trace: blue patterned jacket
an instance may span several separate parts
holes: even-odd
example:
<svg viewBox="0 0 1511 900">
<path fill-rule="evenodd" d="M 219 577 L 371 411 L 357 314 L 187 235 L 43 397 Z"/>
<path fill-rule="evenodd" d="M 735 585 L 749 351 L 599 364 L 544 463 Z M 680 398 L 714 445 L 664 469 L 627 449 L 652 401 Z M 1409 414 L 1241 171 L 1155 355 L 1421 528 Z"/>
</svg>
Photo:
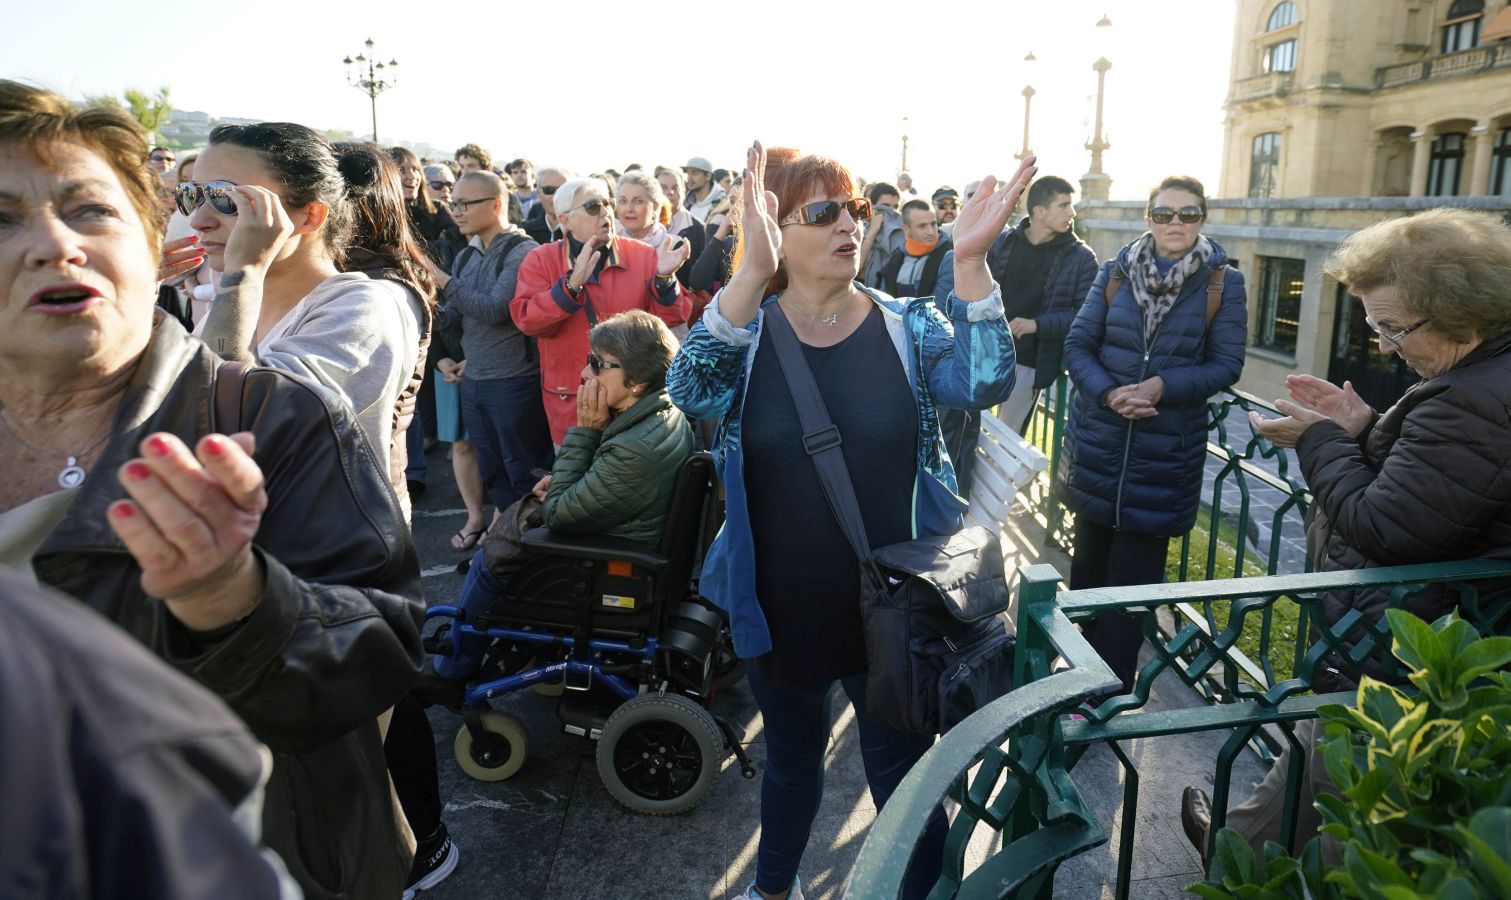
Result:
<svg viewBox="0 0 1511 900">
<path fill-rule="evenodd" d="M 857 284 L 878 306 L 915 394 L 919 435 L 912 524 L 914 536 L 949 533 L 959 528 L 967 503 L 958 494 L 954 472 L 940 437 L 936 407 L 984 409 L 1002 402 L 1012 390 L 1015 363 L 1013 344 L 998 289 L 981 301 L 965 304 L 951 295 L 942 308 L 933 298 L 897 299 Z M 713 453 L 726 493 L 726 520 L 705 558 L 700 592 L 729 613 L 737 655 L 748 659 L 771 650 L 770 633 L 755 592 L 755 558 L 744 483 L 741 424 L 748 374 L 756 355 L 765 305 L 775 302 L 775 295 L 764 301 L 755 319 L 745 328 L 734 327 L 719 311 L 717 295 L 687 338 L 667 373 L 667 388 L 673 402 L 691 418 L 721 418 Z"/>
</svg>

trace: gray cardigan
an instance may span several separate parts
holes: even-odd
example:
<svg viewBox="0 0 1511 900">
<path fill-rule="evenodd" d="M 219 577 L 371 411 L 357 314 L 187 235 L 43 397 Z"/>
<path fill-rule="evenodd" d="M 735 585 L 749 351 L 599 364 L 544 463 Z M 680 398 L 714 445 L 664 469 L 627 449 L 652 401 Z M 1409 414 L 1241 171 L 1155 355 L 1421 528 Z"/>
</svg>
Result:
<svg viewBox="0 0 1511 900">
<path fill-rule="evenodd" d="M 515 229 L 500 232 L 481 253 L 475 243 L 461 255 L 454 276 L 440 293 L 442 325 L 453 328 L 458 315 L 462 323 L 462 345 L 467 361 L 466 377 L 477 381 L 539 374 L 537 358 L 528 338 L 519 331 L 510 318 L 509 305 L 514 298 L 519 270 L 525 258 L 538 244 Z M 511 237 L 517 235 L 520 239 L 511 243 Z"/>
</svg>

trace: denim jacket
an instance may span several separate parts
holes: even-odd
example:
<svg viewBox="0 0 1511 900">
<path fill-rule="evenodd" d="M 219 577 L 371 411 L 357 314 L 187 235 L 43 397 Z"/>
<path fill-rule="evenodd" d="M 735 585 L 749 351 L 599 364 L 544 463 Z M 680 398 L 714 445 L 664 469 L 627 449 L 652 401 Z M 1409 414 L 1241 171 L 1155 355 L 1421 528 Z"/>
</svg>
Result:
<svg viewBox="0 0 1511 900">
<path fill-rule="evenodd" d="M 984 409 L 1002 402 L 1011 391 L 1014 377 L 1014 348 L 998 289 L 981 301 L 966 304 L 951 294 L 943 309 L 933 298 L 897 299 L 857 284 L 880 309 L 915 396 L 919 434 L 917 465 L 913 495 L 913 536 L 945 534 L 958 530 L 967 504 L 958 494 L 954 472 L 940 436 L 936 407 Z M 716 296 L 687 338 L 667 373 L 667 388 L 673 402 L 691 418 L 721 418 L 713 454 L 726 494 L 726 521 L 706 555 L 700 592 L 729 613 L 737 654 L 747 659 L 771 651 L 770 633 L 755 592 L 755 558 L 743 471 L 741 422 L 749 371 L 755 360 L 765 306 L 776 301 L 775 295 L 764 301 L 755 319 L 743 329 L 732 325 L 719 311 L 720 296 Z"/>
</svg>

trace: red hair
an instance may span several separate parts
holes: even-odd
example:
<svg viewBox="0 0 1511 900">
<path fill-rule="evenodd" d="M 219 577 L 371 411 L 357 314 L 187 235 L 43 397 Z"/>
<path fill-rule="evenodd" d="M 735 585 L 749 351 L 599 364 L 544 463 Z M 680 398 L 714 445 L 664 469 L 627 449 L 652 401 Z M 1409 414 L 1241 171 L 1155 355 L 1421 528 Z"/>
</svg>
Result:
<svg viewBox="0 0 1511 900">
<path fill-rule="evenodd" d="M 766 178 L 766 189 L 777 197 L 777 209 L 772 212 L 779 220 L 797 208 L 820 186 L 826 195 L 853 197 L 855 185 L 854 177 L 848 168 L 833 158 L 815 155 L 802 155 L 797 148 L 776 147 L 767 149 Z M 777 272 L 768 283 L 766 296 L 783 291 L 788 283 L 784 266 L 779 264 Z M 731 271 L 737 271 L 743 259 L 745 236 L 741 229 L 737 234 L 737 242 L 731 260 Z"/>
</svg>

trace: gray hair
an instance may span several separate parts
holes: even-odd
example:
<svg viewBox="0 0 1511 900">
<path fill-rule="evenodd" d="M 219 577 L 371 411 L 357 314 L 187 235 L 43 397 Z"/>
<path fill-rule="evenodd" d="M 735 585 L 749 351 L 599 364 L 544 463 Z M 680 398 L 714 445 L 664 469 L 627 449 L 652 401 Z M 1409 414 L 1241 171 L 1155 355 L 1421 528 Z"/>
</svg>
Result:
<svg viewBox="0 0 1511 900">
<path fill-rule="evenodd" d="M 655 208 L 653 218 L 658 222 L 660 210 L 667 205 L 668 200 L 663 189 L 658 180 L 640 170 L 633 170 L 625 173 L 619 180 L 616 191 L 616 198 L 627 185 L 637 186 L 645 190 Z"/>
<path fill-rule="evenodd" d="M 450 169 L 442 165 L 434 164 L 424 165 L 423 171 L 427 180 L 432 179 L 438 179 L 442 173 L 450 174 Z"/>
<path fill-rule="evenodd" d="M 571 180 L 560 187 L 553 196 L 554 206 L 557 216 L 562 216 L 577 206 L 577 195 L 587 186 L 596 184 L 601 185 L 605 184 L 601 178 L 583 178 Z"/>
<path fill-rule="evenodd" d="M 658 391 L 665 386 L 666 373 L 678 349 L 678 341 L 663 320 L 643 310 L 628 310 L 615 315 L 593 327 L 589 335 L 590 348 L 599 355 L 611 355 L 617 358 L 621 366 L 626 385 L 647 385 L 647 392 Z"/>
<path fill-rule="evenodd" d="M 535 170 L 537 182 L 546 175 L 555 175 L 566 181 L 574 180 L 575 176 L 571 170 L 559 167 L 551 166 L 540 168 Z"/>
</svg>

